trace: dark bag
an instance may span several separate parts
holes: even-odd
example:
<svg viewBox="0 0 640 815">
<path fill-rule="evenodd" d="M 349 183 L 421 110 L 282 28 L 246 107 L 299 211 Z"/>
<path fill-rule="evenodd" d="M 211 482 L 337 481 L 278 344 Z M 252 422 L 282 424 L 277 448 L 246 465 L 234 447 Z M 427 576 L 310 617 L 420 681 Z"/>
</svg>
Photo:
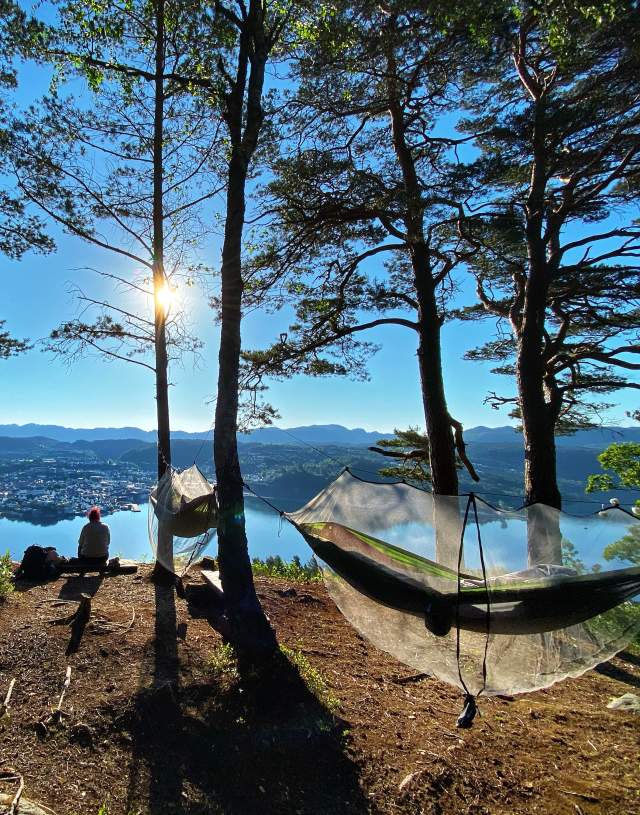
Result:
<svg viewBox="0 0 640 815">
<path fill-rule="evenodd" d="M 57 578 L 59 574 L 59 570 L 58 566 L 64 559 L 59 556 L 55 548 L 51 547 L 43 547 L 36 545 L 32 545 L 27 548 L 24 553 L 23 558 L 16 576 L 24 579 L 38 581 L 43 581 Z"/>
</svg>

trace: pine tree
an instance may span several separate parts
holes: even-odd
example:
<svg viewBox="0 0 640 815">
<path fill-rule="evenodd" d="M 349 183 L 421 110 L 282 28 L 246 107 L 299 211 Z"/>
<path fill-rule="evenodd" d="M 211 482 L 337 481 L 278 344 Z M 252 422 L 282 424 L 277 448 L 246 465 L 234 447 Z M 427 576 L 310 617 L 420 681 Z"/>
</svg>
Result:
<svg viewBox="0 0 640 815">
<path fill-rule="evenodd" d="M 369 450 L 397 460 L 397 464 L 381 468 L 379 472 L 382 477 L 398 478 L 419 485 L 425 485 L 431 483 L 431 475 L 429 469 L 429 442 L 426 434 L 421 433 L 418 428 L 410 427 L 406 430 L 394 429 L 394 436 L 390 439 L 381 439 L 376 446 L 371 446 Z"/>
<path fill-rule="evenodd" d="M 355 4 L 334 4 L 315 26 L 308 29 L 296 63 L 302 89 L 287 105 L 288 136 L 281 154 L 273 164 L 274 178 L 264 205 L 270 221 L 259 242 L 267 247 L 254 258 L 254 286 L 259 295 L 262 285 L 280 279 L 279 297 L 273 306 L 294 305 L 297 320 L 272 348 L 243 355 L 257 377 L 299 374 L 366 376 L 367 361 L 376 348 L 366 340 L 366 331 L 386 325 L 415 333 L 433 489 L 436 493 L 457 494 L 456 452 L 477 479 L 466 457 L 460 423 L 449 413 L 442 374 L 441 329 L 449 314 L 455 274 L 466 257 L 460 238 L 449 227 L 461 204 L 450 195 L 446 170 L 453 150 L 466 140 L 443 137 L 437 129 L 441 117 L 460 103 L 455 83 L 469 59 L 482 52 L 480 31 L 485 24 L 490 28 L 492 4 L 482 11 L 483 21 L 475 4 L 458 4 L 454 10 L 442 4 L 375 4 L 363 0 Z"/>
<path fill-rule="evenodd" d="M 124 303 L 119 306 L 117 297 L 94 297 L 84 285 L 76 291 L 83 317 L 65 322 L 52 332 L 49 349 L 72 357 L 88 350 L 136 364 L 154 373 L 158 435 L 158 478 L 171 466 L 168 372 L 170 349 L 179 354 L 197 350 L 200 344 L 187 334 L 179 312 L 169 316 L 169 298 L 178 281 L 189 277 L 181 271 L 195 238 L 200 240 L 202 231 L 196 209 L 211 193 L 212 128 L 197 102 L 166 75 L 190 57 L 190 44 L 184 40 L 192 18 L 188 5 L 165 0 L 131 6 L 121 10 L 108 3 L 91 6 L 73 1 L 58 4 L 58 17 L 32 46 L 33 57 L 55 62 L 58 77 L 55 91 L 15 124 L 12 149 L 15 174 L 23 194 L 66 231 L 119 257 L 129 265 L 121 274 L 103 273 L 119 292 L 125 291 Z M 85 79 L 85 85 L 74 98 L 65 79 Z M 88 317 L 92 310 L 98 314 L 92 322 Z M 147 302 L 140 308 L 141 294 Z"/>
<path fill-rule="evenodd" d="M 640 171 L 640 123 L 638 19 L 633 3 L 613 2 L 596 15 L 594 6 L 566 3 L 544 7 L 534 3 L 520 3 L 511 19 L 511 28 L 490 72 L 468 77 L 465 106 L 470 115 L 459 127 L 478 136 L 479 158 L 460 171 L 457 184 L 468 186 L 468 203 L 456 226 L 473 251 L 468 263 L 475 277 L 479 304 L 459 312 L 461 318 L 496 320 L 499 336 L 467 357 L 500 362 L 496 372 L 516 377 L 517 395 L 488 397 L 493 406 L 511 403 L 522 424 L 525 447 L 525 488 L 527 502 L 561 506 L 556 476 L 555 434 L 591 425 L 597 412 L 609 405 L 592 400 L 592 394 L 608 394 L 622 387 L 639 387 L 623 375 L 640 367 L 632 358 L 640 351 L 638 325 L 640 314 L 640 230 L 632 212 Z"/>
</svg>

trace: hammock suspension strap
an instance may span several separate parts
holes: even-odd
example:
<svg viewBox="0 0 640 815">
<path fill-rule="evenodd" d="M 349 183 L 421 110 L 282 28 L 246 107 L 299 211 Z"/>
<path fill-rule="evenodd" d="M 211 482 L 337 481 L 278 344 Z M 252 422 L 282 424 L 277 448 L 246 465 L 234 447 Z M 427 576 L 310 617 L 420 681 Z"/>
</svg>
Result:
<svg viewBox="0 0 640 815">
<path fill-rule="evenodd" d="M 468 498 L 463 521 L 458 552 L 457 576 L 456 613 L 456 658 L 459 680 L 465 692 L 465 697 L 463 710 L 457 720 L 457 728 L 467 728 L 471 726 L 478 710 L 476 700 L 486 688 L 487 676 L 487 659 L 491 628 L 491 608 L 489 592 L 487 582 L 487 575 L 475 494 L 471 492 Z M 460 607 L 462 558 L 464 549 L 464 538 L 471 506 L 473 508 L 481 566 L 486 597 L 485 626 L 485 641 L 482 668 L 483 685 L 476 696 L 471 694 L 463 678 L 460 657 Z"/>
</svg>

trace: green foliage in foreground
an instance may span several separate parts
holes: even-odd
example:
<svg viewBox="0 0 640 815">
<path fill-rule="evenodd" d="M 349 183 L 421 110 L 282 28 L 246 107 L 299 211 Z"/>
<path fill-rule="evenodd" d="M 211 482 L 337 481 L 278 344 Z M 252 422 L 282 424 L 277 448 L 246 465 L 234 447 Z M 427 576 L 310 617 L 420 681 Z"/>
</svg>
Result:
<svg viewBox="0 0 640 815">
<path fill-rule="evenodd" d="M 633 442 L 612 444 L 597 457 L 604 471 L 606 472 L 589 476 L 585 492 L 607 491 L 615 489 L 631 489 L 640 488 L 640 444 Z M 620 540 L 608 545 L 604 550 L 604 557 L 608 560 L 620 560 L 630 562 L 636 565 L 640 565 L 640 528 L 630 528 L 629 532 Z M 640 500 L 635 503 L 634 513 L 640 509 Z"/>
<path fill-rule="evenodd" d="M 12 563 L 8 550 L 4 555 L 0 556 L 0 602 L 5 600 L 14 589 L 13 582 L 13 572 Z"/>
<path fill-rule="evenodd" d="M 283 654 L 297 669 L 307 688 L 330 712 L 334 712 L 340 705 L 340 700 L 332 693 L 325 680 L 317 669 L 313 667 L 307 658 L 301 651 L 288 648 L 281 644 L 280 649 Z"/>
<path fill-rule="evenodd" d="M 265 561 L 255 557 L 252 561 L 252 567 L 254 575 L 275 577 L 282 578 L 301 583 L 316 582 L 321 579 L 321 573 L 317 564 L 314 559 L 310 559 L 307 564 L 303 564 L 298 556 L 294 556 L 291 562 L 284 561 L 279 555 L 275 556 L 270 556 Z"/>
<path fill-rule="evenodd" d="M 640 443 L 633 442 L 613 443 L 599 455 L 598 459 L 603 469 L 608 472 L 589 476 L 585 492 L 608 491 L 618 488 L 623 489 L 640 488 Z"/>
<path fill-rule="evenodd" d="M 218 679 L 226 676 L 232 679 L 237 679 L 239 675 L 237 665 L 237 659 L 235 651 L 233 647 L 230 643 L 221 643 L 213 650 L 207 659 L 206 663 L 208 669 L 213 676 Z"/>
</svg>

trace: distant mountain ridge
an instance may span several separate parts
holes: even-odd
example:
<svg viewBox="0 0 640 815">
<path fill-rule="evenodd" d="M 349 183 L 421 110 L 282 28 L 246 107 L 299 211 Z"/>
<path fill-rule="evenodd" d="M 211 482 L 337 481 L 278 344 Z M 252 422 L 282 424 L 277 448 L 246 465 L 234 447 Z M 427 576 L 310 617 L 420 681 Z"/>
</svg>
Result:
<svg viewBox="0 0 640 815">
<path fill-rule="evenodd" d="M 338 424 L 329 424 L 279 428 L 274 426 L 257 429 L 247 434 L 238 434 L 239 443 L 249 443 L 287 445 L 298 442 L 314 445 L 368 446 L 392 435 L 391 431 L 370 432 L 360 428 L 350 429 Z M 80 444 L 84 442 L 109 441 L 122 441 L 125 446 L 137 442 L 156 443 L 156 431 L 147 431 L 134 427 L 108 428 L 70 428 L 57 425 L 45 425 L 30 423 L 25 425 L 9 424 L 0 425 L 0 436 L 9 439 L 35 439 Z M 619 427 L 613 426 L 580 431 L 571 436 L 559 436 L 556 441 L 559 447 L 576 447 L 602 449 L 614 442 L 631 441 L 640 442 L 640 427 Z M 465 440 L 471 445 L 481 444 L 522 445 L 522 436 L 511 426 L 488 427 L 480 426 L 465 430 Z M 190 432 L 177 430 L 172 433 L 173 440 L 203 440 L 212 438 L 212 431 Z"/>
<path fill-rule="evenodd" d="M 556 437 L 556 446 L 561 447 L 571 447 L 594 448 L 602 449 L 615 442 L 640 442 L 640 427 L 604 426 L 602 427 L 579 431 L 571 435 Z M 479 426 L 464 431 L 465 442 L 472 443 L 499 444 L 513 444 L 522 445 L 522 435 L 512 426 L 491 427 Z"/>
<path fill-rule="evenodd" d="M 30 423 L 24 425 L 12 424 L 0 424 L 0 436 L 16 438 L 43 437 L 57 441 L 66 442 L 106 440 L 137 440 L 152 443 L 156 442 L 156 431 L 146 431 L 136 427 L 128 427 L 114 428 L 108 427 L 86 428 L 72 428 L 56 425 L 46 425 Z M 192 438 L 205 438 L 209 435 L 210 431 L 198 433 L 189 433 L 182 431 L 175 431 L 172 436 L 179 439 Z"/>
</svg>

